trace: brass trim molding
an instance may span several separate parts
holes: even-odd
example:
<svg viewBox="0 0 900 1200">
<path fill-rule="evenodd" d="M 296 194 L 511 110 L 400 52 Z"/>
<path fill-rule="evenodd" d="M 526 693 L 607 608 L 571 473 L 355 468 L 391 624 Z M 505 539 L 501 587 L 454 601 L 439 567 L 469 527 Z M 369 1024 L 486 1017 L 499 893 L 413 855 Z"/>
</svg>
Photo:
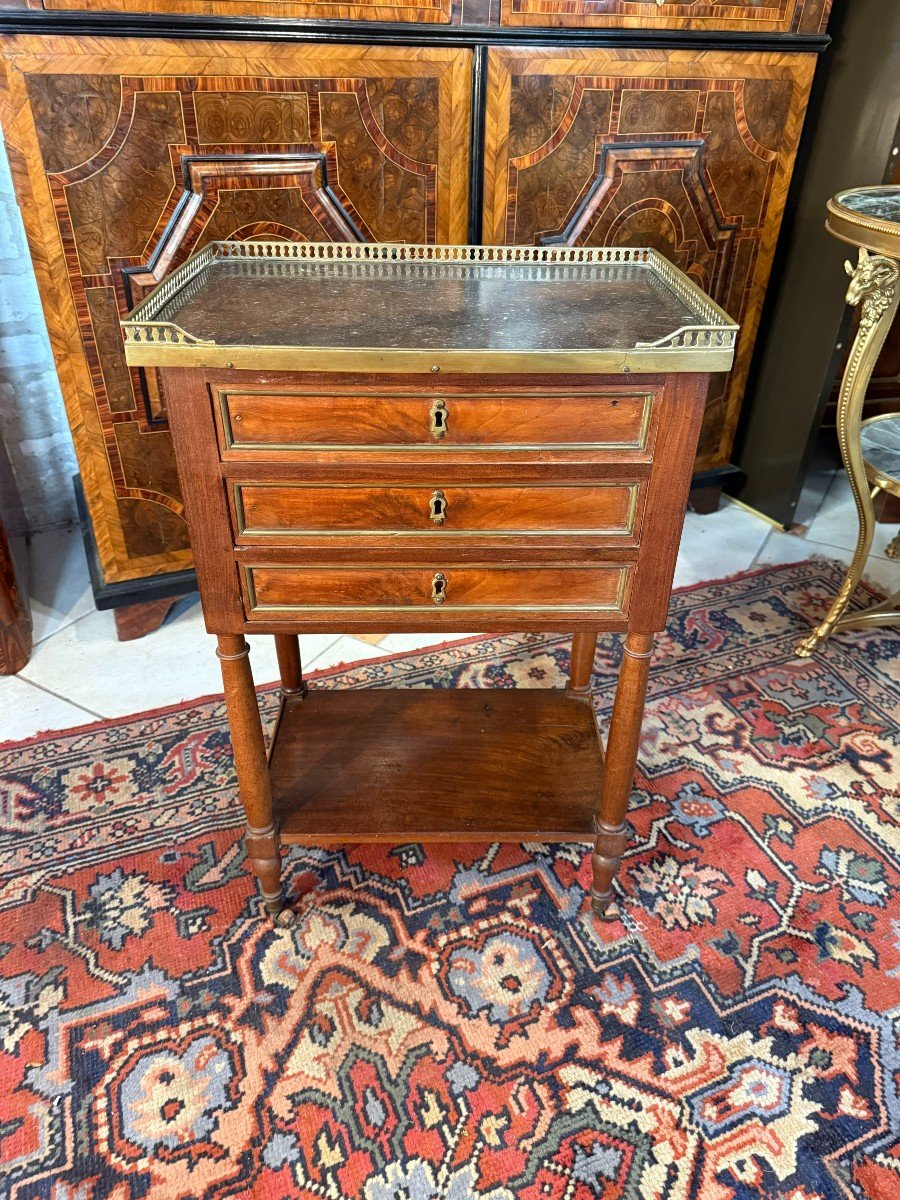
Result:
<svg viewBox="0 0 900 1200">
<path fill-rule="evenodd" d="M 711 372 L 731 369 L 739 326 L 692 281 L 655 250 L 647 248 L 596 248 L 557 246 L 454 246 L 295 242 L 219 241 L 208 244 L 165 279 L 122 322 L 126 360 L 130 366 L 188 366 L 238 369 L 455 373 L 518 372 L 556 373 Z M 364 275 L 383 270 L 386 263 L 408 261 L 434 266 L 436 275 L 488 264 L 526 266 L 532 279 L 535 269 L 545 269 L 548 277 L 558 278 L 565 268 L 591 264 L 628 268 L 642 265 L 659 285 L 673 292 L 697 318 L 653 342 L 637 342 L 631 349 L 534 350 L 383 348 L 223 345 L 196 337 L 160 315 L 182 290 L 200 285 L 200 276 L 213 262 L 224 259 L 257 263 L 263 272 L 278 260 L 352 263 Z"/>
<path fill-rule="evenodd" d="M 846 207 L 843 201 L 846 196 L 863 193 L 895 192 L 897 188 L 880 186 L 849 189 L 829 199 L 826 204 L 827 216 L 825 224 L 827 231 L 837 238 L 858 247 L 862 246 L 877 254 L 882 254 L 892 258 L 900 258 L 900 224 L 863 214 L 854 209 Z"/>
</svg>

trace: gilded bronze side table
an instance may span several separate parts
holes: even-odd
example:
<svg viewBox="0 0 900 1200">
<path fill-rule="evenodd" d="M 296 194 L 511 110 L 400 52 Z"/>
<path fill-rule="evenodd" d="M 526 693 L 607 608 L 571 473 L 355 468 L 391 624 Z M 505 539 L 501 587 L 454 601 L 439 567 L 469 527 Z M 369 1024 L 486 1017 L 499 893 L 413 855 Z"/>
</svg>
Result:
<svg viewBox="0 0 900 1200">
<path fill-rule="evenodd" d="M 877 625 L 900 626 L 900 590 L 868 609 L 847 613 L 848 605 L 861 579 L 871 549 L 875 523 L 873 501 L 882 490 L 900 496 L 900 412 L 862 421 L 863 405 L 871 376 L 900 304 L 900 186 L 883 186 L 854 189 L 840 193 L 827 203 L 826 229 L 840 239 L 860 248 L 856 268 L 848 261 L 845 268 L 851 279 L 846 301 L 853 306 L 862 305 L 858 330 L 844 374 L 838 403 L 837 426 L 842 459 L 851 484 L 859 520 L 859 532 L 855 551 L 845 579 L 825 619 L 796 647 L 799 656 L 807 657 L 834 632 Z M 891 557 L 900 557 L 900 536 L 886 550 Z"/>
</svg>

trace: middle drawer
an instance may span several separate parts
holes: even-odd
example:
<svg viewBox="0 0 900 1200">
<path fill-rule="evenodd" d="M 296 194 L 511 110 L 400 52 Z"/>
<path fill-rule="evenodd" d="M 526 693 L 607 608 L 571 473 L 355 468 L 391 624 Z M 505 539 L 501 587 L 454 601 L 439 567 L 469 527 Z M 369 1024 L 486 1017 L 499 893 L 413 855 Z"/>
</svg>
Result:
<svg viewBox="0 0 900 1200">
<path fill-rule="evenodd" d="M 291 538 L 326 537 L 330 535 L 407 537 L 498 536 L 535 536 L 544 534 L 590 536 L 596 545 L 608 538 L 617 546 L 636 544 L 643 502 L 644 483 L 629 481 L 585 483 L 477 483 L 430 485 L 418 483 L 360 483 L 229 482 L 237 544 L 257 544 L 266 539 L 283 544 Z"/>
</svg>

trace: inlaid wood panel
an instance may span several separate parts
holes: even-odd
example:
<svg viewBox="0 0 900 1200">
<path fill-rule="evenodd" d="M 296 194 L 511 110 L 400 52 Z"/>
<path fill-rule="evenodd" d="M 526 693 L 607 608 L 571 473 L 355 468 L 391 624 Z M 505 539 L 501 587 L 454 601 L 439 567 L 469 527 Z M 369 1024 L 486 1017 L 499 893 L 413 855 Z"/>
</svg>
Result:
<svg viewBox="0 0 900 1200">
<path fill-rule="evenodd" d="M 485 164 L 485 240 L 498 243 L 654 246 L 687 273 L 742 325 L 734 369 L 729 376 L 716 376 L 711 386 L 696 465 L 699 471 L 728 462 L 815 64 L 808 55 L 679 51 L 491 50 Z"/>
<path fill-rule="evenodd" d="M 458 242 L 465 240 L 471 53 L 437 48 L 285 45 L 254 43 L 85 38 L 7 38 L 2 117 L 106 583 L 190 567 L 191 559 L 164 404 L 155 375 L 126 368 L 118 320 L 154 282 L 211 239 L 231 237 L 331 240 Z"/>
<path fill-rule="evenodd" d="M 322 21 L 339 20 L 520 27 L 705 31 L 819 35 L 825 32 L 833 0 L 383 0 L 171 0 L 0 0 L 0 8 L 36 8 L 98 12 L 188 14 L 232 17 L 291 18 Z"/>
<path fill-rule="evenodd" d="M 407 3 L 376 0 L 356 0 L 352 2 L 337 0 L 43 0 L 43 8 L 51 10 L 75 9 L 83 11 L 209 14 L 222 16 L 283 17 L 312 20 L 328 20 L 333 19 L 367 21 L 433 23 L 448 23 L 451 15 L 451 0 L 411 0 Z"/>
<path fill-rule="evenodd" d="M 808 34 L 824 33 L 833 0 L 686 0 L 501 0 L 500 24 L 511 26 L 631 28 L 636 29 L 668 29 Z"/>
</svg>

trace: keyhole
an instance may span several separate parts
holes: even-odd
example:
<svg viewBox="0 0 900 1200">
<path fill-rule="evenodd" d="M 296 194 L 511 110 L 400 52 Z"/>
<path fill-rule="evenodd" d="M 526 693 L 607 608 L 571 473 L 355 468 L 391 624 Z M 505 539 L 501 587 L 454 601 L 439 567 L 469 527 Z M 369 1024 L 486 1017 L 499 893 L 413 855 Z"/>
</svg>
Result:
<svg viewBox="0 0 900 1200">
<path fill-rule="evenodd" d="M 434 575 L 432 586 L 432 599 L 435 604 L 440 604 L 445 603 L 447 587 L 447 581 L 444 575 L 440 571 Z"/>
<path fill-rule="evenodd" d="M 433 436 L 436 440 L 440 440 L 444 438 L 447 432 L 448 422 L 448 414 L 445 402 L 439 399 L 434 402 L 431 409 L 431 431 Z"/>
<path fill-rule="evenodd" d="M 445 522 L 447 513 L 447 505 L 446 498 L 442 490 L 438 489 L 433 492 L 430 501 L 430 518 L 435 525 L 441 525 Z"/>
</svg>

